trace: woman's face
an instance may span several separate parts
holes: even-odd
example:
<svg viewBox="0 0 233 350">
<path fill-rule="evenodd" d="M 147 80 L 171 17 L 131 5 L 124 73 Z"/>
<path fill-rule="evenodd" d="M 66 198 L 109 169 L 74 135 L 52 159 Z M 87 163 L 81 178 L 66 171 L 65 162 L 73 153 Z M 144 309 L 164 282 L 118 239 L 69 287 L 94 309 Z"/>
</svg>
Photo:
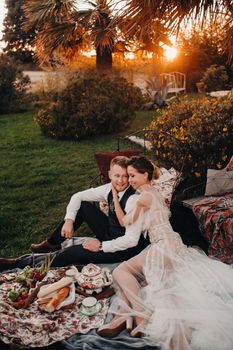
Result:
<svg viewBox="0 0 233 350">
<path fill-rule="evenodd" d="M 129 166 L 127 167 L 127 171 L 129 178 L 129 182 L 131 186 L 135 189 L 137 189 L 141 186 L 147 183 L 148 181 L 148 173 L 146 172 L 142 174 L 137 171 L 133 166 Z"/>
</svg>

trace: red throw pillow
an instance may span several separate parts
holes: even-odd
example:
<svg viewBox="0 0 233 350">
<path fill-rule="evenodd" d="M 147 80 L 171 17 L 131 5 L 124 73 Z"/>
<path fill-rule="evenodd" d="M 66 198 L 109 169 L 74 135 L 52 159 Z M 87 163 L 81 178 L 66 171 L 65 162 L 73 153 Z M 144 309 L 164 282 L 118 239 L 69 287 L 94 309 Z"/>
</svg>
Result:
<svg viewBox="0 0 233 350">
<path fill-rule="evenodd" d="M 229 162 L 225 168 L 226 171 L 233 171 L 233 156 L 232 156 Z"/>
</svg>

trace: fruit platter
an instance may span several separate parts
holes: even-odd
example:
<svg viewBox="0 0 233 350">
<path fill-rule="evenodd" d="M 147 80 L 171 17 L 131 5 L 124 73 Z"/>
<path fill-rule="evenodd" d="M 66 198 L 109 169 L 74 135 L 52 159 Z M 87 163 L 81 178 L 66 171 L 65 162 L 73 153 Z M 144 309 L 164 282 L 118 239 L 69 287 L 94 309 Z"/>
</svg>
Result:
<svg viewBox="0 0 233 350">
<path fill-rule="evenodd" d="M 12 289 L 8 289 L 7 298 L 8 303 L 18 309 L 21 308 L 27 308 L 29 304 L 33 302 L 39 290 L 43 285 L 47 283 L 45 279 L 49 270 L 51 263 L 51 259 L 47 258 L 43 264 L 33 267 L 27 266 L 17 274 L 14 285 L 13 285 Z"/>
</svg>

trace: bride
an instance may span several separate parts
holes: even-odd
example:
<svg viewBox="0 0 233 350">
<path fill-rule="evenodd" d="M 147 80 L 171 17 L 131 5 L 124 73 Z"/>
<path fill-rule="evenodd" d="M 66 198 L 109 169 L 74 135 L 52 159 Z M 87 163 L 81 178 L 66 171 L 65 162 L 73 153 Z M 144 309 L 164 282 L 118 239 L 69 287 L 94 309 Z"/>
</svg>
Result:
<svg viewBox="0 0 233 350">
<path fill-rule="evenodd" d="M 117 204 L 118 198 L 114 196 L 116 213 L 126 227 L 139 223 L 143 232 L 149 235 L 151 244 L 138 255 L 120 264 L 113 272 L 113 278 L 119 289 L 117 298 L 118 312 L 110 323 L 104 325 L 97 330 L 100 335 L 109 337 L 116 336 L 124 327 L 131 328 L 130 320 L 134 319 L 136 326 L 131 332 L 131 336 L 145 335 L 157 346 L 167 350 L 186 350 L 190 349 L 207 350 L 233 350 L 233 271 L 231 267 L 221 262 L 208 257 L 201 250 L 185 246 L 178 233 L 174 232 L 169 221 L 170 213 L 158 191 L 151 184 L 154 173 L 158 179 L 158 171 L 147 157 L 133 157 L 129 160 L 127 169 L 131 186 L 140 193 L 125 215 Z"/>
</svg>

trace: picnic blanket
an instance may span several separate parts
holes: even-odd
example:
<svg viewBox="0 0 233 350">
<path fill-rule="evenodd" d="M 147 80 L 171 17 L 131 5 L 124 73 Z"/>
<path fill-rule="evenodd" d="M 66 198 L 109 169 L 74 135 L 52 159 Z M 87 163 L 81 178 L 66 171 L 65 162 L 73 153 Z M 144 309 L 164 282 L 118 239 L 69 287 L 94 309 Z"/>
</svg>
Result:
<svg viewBox="0 0 233 350">
<path fill-rule="evenodd" d="M 66 340 L 61 343 L 64 347 L 64 349 L 71 350 L 131 350 L 155 350 L 159 348 L 151 343 L 149 339 L 145 338 L 134 338 L 130 336 L 127 330 L 122 331 L 118 336 L 112 339 L 100 337 L 94 330 L 85 335 L 73 335 L 70 339 Z"/>
<path fill-rule="evenodd" d="M 194 204 L 192 209 L 200 224 L 200 228 L 203 234 L 210 244 L 208 250 L 208 255 L 216 258 L 220 260 L 225 263 L 232 264 L 233 262 L 233 194 L 228 194 L 219 197 L 213 196 L 209 197 L 205 199 L 201 200 Z"/>
<path fill-rule="evenodd" d="M 96 316 L 86 316 L 81 313 L 80 310 L 81 303 L 84 297 L 76 292 L 75 300 L 71 307 L 63 308 L 50 314 L 39 309 L 37 304 L 34 302 L 25 309 L 21 308 L 17 309 L 8 302 L 8 292 L 16 286 L 15 278 L 18 272 L 10 272 L 12 273 L 1 274 L 0 283 L 0 339 L 6 344 L 16 345 L 19 348 L 44 347 L 59 341 L 69 338 L 76 333 L 85 334 L 92 329 L 97 328 L 104 323 L 109 307 L 109 298 L 101 299 L 102 309 Z M 55 278 L 58 270 L 53 271 Z"/>
<path fill-rule="evenodd" d="M 76 300 L 71 309 L 61 309 L 52 314 L 43 313 L 39 311 L 35 303 L 31 304 L 29 308 L 16 310 L 6 302 L 6 295 L 8 290 L 13 288 L 13 281 L 19 269 L 9 272 L 0 274 L 0 350 L 22 349 L 45 350 L 109 350 L 115 350 L 119 349 L 124 350 L 154 350 L 158 348 L 151 344 L 149 339 L 143 338 L 132 338 L 127 330 L 122 331 L 117 337 L 111 339 L 100 337 L 95 330 L 101 325 L 111 319 L 112 314 L 108 313 L 110 305 L 115 296 L 109 298 L 101 299 L 102 309 L 100 313 L 95 316 L 88 317 L 80 314 L 80 304 L 83 296 L 76 294 Z M 105 264 L 100 266 L 107 267 L 111 270 L 118 264 Z"/>
</svg>

